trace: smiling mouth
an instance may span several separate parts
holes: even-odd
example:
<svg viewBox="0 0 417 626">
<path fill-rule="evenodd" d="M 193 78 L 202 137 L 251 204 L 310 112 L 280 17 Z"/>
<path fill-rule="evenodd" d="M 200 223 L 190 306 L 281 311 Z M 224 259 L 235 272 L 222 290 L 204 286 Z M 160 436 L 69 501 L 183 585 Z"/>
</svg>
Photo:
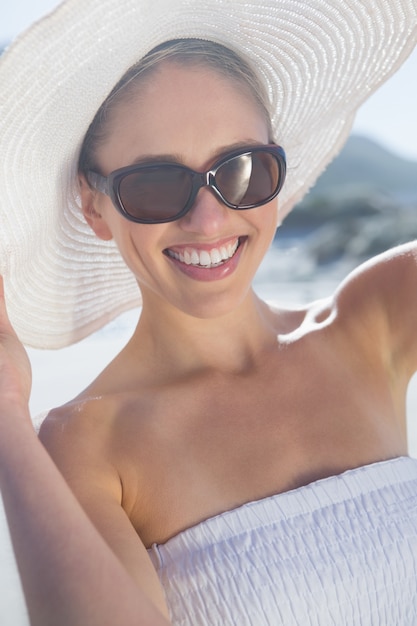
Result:
<svg viewBox="0 0 417 626">
<path fill-rule="evenodd" d="M 195 248 L 190 247 L 184 248 L 181 252 L 167 248 L 164 252 L 167 256 L 187 265 L 209 269 L 220 266 L 228 262 L 235 254 L 242 242 L 242 238 L 236 238 L 236 241 L 218 247 L 214 247 L 208 250 L 198 250 Z"/>
</svg>

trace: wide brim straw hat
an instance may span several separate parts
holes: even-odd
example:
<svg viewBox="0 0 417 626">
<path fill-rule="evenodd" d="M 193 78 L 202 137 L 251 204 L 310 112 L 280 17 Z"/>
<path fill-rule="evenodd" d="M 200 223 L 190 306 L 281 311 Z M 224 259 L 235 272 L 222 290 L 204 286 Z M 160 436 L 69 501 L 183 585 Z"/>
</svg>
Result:
<svg viewBox="0 0 417 626">
<path fill-rule="evenodd" d="M 287 150 L 288 176 L 280 197 L 280 221 L 306 192 L 346 141 L 358 106 L 403 63 L 417 40 L 417 0 L 211 0 L 68 0 L 14 41 L 0 60 L 0 273 L 4 275 L 9 314 L 20 339 L 30 347 L 56 348 L 76 342 L 127 309 L 140 305 L 140 294 L 135 280 L 124 264 L 113 242 L 100 241 L 86 224 L 78 204 L 77 163 L 81 143 L 98 107 L 128 68 L 158 44 L 175 38 L 198 38 L 212 40 L 228 46 L 250 61 L 265 84 L 270 99 L 275 139 Z"/>
</svg>

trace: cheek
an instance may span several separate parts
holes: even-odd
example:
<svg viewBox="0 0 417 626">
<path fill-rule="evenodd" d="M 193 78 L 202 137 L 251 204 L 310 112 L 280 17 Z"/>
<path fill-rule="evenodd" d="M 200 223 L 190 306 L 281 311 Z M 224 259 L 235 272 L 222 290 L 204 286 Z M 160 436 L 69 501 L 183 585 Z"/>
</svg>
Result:
<svg viewBox="0 0 417 626">
<path fill-rule="evenodd" d="M 265 237 L 273 238 L 276 230 L 279 224 L 279 217 L 278 202 L 276 197 L 274 200 L 260 208 L 261 209 L 257 217 L 257 224 L 259 229 L 265 233 Z"/>
<path fill-rule="evenodd" d="M 145 225 L 132 222 L 123 217 L 114 210 L 114 213 L 108 221 L 108 224 L 120 253 L 128 267 L 135 273 L 146 267 L 151 271 L 151 265 L 163 258 L 163 251 L 164 247 L 162 243 L 163 233 L 160 225 Z"/>
<path fill-rule="evenodd" d="M 123 217 L 113 205 L 110 199 L 106 196 L 102 196 L 102 200 L 98 208 L 103 222 L 104 222 L 111 233 L 116 244 L 120 247 L 126 238 L 129 238 L 132 227 L 136 225 Z"/>
<path fill-rule="evenodd" d="M 274 236 L 277 229 L 280 226 L 281 222 L 279 206 L 279 201 L 276 197 L 269 205 L 269 213 L 270 225 L 273 233 L 272 237 Z"/>
<path fill-rule="evenodd" d="M 112 221 L 111 231 L 112 230 L 114 240 L 126 262 L 127 262 L 132 255 L 136 255 L 139 253 L 146 254 L 146 238 L 136 224 L 132 223 L 120 216 L 120 218 Z"/>
<path fill-rule="evenodd" d="M 278 216 L 279 215 L 277 198 L 272 201 L 272 202 L 265 206 L 265 210 L 262 215 L 260 221 L 261 223 L 258 222 L 260 231 L 262 233 L 262 237 L 264 254 L 267 252 L 274 240 L 279 223 Z"/>
<path fill-rule="evenodd" d="M 133 274 L 139 280 L 150 273 L 150 255 L 149 242 L 134 228 L 135 224 L 132 224 L 133 228 L 129 224 L 126 228 L 124 225 L 116 224 L 113 230 L 113 239 L 125 264 Z"/>
</svg>

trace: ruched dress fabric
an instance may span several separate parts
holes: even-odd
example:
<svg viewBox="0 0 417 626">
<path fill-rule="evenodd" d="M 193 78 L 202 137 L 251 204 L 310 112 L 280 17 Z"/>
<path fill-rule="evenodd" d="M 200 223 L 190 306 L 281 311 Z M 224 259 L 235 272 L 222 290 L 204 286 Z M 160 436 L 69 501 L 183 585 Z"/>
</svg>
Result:
<svg viewBox="0 0 417 626">
<path fill-rule="evenodd" d="M 346 471 L 340 475 L 320 480 L 303 487 L 247 504 L 204 521 L 182 532 L 162 545 L 155 545 L 148 551 L 164 588 L 173 626 L 417 626 L 417 460 L 407 456 Z"/>
</svg>

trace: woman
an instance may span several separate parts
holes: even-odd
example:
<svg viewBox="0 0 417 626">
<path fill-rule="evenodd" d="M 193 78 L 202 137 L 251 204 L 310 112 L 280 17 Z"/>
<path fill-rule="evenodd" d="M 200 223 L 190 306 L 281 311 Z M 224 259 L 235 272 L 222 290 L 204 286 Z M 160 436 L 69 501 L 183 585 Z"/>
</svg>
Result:
<svg viewBox="0 0 417 626">
<path fill-rule="evenodd" d="M 413 623 L 416 618 L 417 507 L 417 462 L 408 458 L 403 405 L 407 382 L 417 367 L 417 348 L 412 311 L 417 308 L 414 284 L 417 274 L 414 244 L 387 253 L 346 278 L 333 297 L 293 311 L 270 307 L 256 296 L 250 284 L 280 222 L 343 143 L 358 105 L 401 61 L 415 44 L 417 16 L 411 2 L 374 2 L 354 8 L 317 1 L 301 9 L 292 2 L 218 3 L 209 10 L 203 2 L 175 0 L 166 15 L 164 3 L 108 3 L 68 2 L 9 51 L 2 73 L 17 89 L 11 70 L 38 42 L 53 41 L 52 66 L 40 69 L 45 101 L 37 105 L 36 127 L 28 126 L 34 99 L 26 93 L 27 108 L 14 124 L 6 106 L 3 128 L 39 145 L 36 153 L 5 136 L 5 167 L 11 177 L 18 153 L 22 172 L 34 169 L 31 206 L 45 207 L 38 220 L 27 208 L 28 192 L 8 185 L 4 205 L 16 196 L 15 223 L 6 229 L 5 243 L 30 219 L 36 233 L 29 272 L 15 271 L 12 260 L 4 261 L 13 323 L 24 341 L 53 345 L 78 339 L 136 300 L 132 278 L 124 279 L 112 240 L 141 290 L 142 312 L 129 343 L 101 375 L 72 402 L 49 413 L 36 439 L 28 417 L 29 371 L 24 352 L 2 312 L 0 475 L 2 493 L 32 624 L 254 624 Z M 370 37 L 374 47 L 358 47 L 359 62 L 346 53 L 355 36 L 358 43 Z M 62 67 L 56 54 L 71 42 L 75 63 Z M 54 209 L 53 187 L 67 193 L 61 213 Z M 94 23 L 98 40 L 92 45 L 84 36 Z M 79 209 L 71 200 L 74 179 L 78 179 Z M 122 48 L 107 49 L 117 34 L 124 36 Z M 19 240 L 27 255 L 31 243 Z"/>
</svg>

